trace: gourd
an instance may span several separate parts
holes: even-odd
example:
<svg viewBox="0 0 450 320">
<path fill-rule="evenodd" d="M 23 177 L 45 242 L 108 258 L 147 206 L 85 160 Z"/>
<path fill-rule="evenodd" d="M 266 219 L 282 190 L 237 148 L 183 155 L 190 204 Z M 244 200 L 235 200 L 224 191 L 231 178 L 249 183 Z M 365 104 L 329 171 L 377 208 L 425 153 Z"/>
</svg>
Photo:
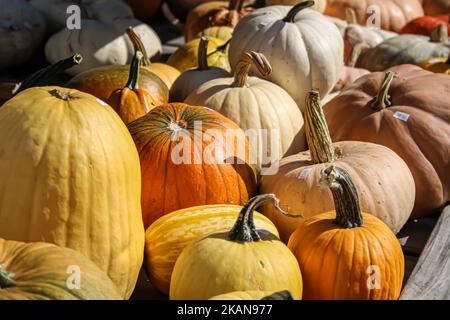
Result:
<svg viewBox="0 0 450 320">
<path fill-rule="evenodd" d="M 249 77 L 248 73 L 251 66 L 255 66 L 262 76 L 267 77 L 272 71 L 271 65 L 262 53 L 246 52 L 242 56 L 235 69 L 234 77 L 219 78 L 205 83 L 193 91 L 186 99 L 186 103 L 194 105 L 202 105 L 217 111 L 234 121 L 248 133 L 252 134 L 250 139 L 252 155 L 263 171 L 265 167 L 275 164 L 287 152 L 294 152 L 306 149 L 306 141 L 300 131 L 303 126 L 303 117 L 297 105 L 287 92 L 273 83 L 256 77 Z"/>
<path fill-rule="evenodd" d="M 144 225 L 146 229 L 158 218 L 176 210 L 199 205 L 216 204 L 244 204 L 255 192 L 255 175 L 248 163 L 248 145 L 244 132 L 235 123 L 216 112 L 201 106 L 192 106 L 180 103 L 173 103 L 158 106 L 144 116 L 129 124 L 128 128 L 135 142 L 140 156 L 142 188 L 141 202 Z"/>
<path fill-rule="evenodd" d="M 283 291 L 274 293 L 270 291 L 237 291 L 228 293 L 218 295 L 207 300 L 294 300 L 292 296 L 289 291 Z"/>
<path fill-rule="evenodd" d="M 404 258 L 400 244 L 396 237 L 383 222 L 371 214 L 361 211 L 357 190 L 348 172 L 341 168 L 331 166 L 322 171 L 320 183 L 327 186 L 330 190 L 334 200 L 335 210 L 317 215 L 304 221 L 290 237 L 288 245 L 297 258 L 304 277 L 304 299 L 321 300 L 385 300 L 398 299 L 401 291 L 404 274 Z M 371 280 L 375 273 L 376 281 Z"/>
<path fill-rule="evenodd" d="M 25 0 L 1 0 L 0 5 L 2 9 L 0 12 L 0 70 L 21 64 L 29 60 L 42 43 L 45 33 L 46 26 L 45 21 L 41 14 L 31 6 Z"/>
<path fill-rule="evenodd" d="M 302 278 L 300 269 L 294 256 L 289 250 L 276 236 L 265 230 L 256 230 L 253 217 L 253 211 L 263 203 L 271 201 L 283 214 L 287 214 L 279 208 L 278 201 L 274 195 L 260 195 L 253 198 L 243 207 L 236 222 L 231 231 L 212 234 L 193 242 L 184 249 L 175 264 L 171 279 L 170 292 L 170 300 L 197 300 L 208 299 L 221 294 L 236 291 L 250 291 L 254 290 L 267 291 L 274 291 L 289 290 L 295 299 L 300 299 L 302 295 Z"/>
<path fill-rule="evenodd" d="M 297 4 L 300 2 L 297 0 L 265 0 L 265 2 L 267 6 L 278 5 L 290 5 L 292 6 Z M 322 13 L 324 12 L 327 5 L 327 0 L 314 0 L 314 4 L 311 8 L 316 10 Z"/>
<path fill-rule="evenodd" d="M 423 0 L 423 8 L 425 12 L 426 15 L 432 15 L 448 14 L 450 11 L 450 1 L 448 0 Z"/>
<path fill-rule="evenodd" d="M 0 189 L 2 196 L 0 208 L 0 237 L 11 240 L 30 242 L 43 241 L 74 249 L 89 258 L 114 281 L 122 297 L 128 298 L 133 291 L 143 259 L 144 237 L 140 203 L 140 173 L 138 153 L 128 130 L 114 110 L 94 97 L 76 90 L 58 87 L 34 87 L 21 92 L 0 107 L 0 176 Z"/>
<path fill-rule="evenodd" d="M 429 72 L 417 66 L 407 65 L 390 68 L 385 72 L 375 72 L 362 77 L 351 86 L 343 90 L 341 94 L 327 104 L 323 109 L 329 128 L 331 136 L 334 141 L 346 141 L 350 140 L 371 142 L 383 145 L 391 149 L 406 162 L 414 178 L 416 189 L 415 204 L 411 217 L 415 218 L 424 217 L 438 211 L 450 198 L 449 194 L 450 184 L 450 148 L 450 101 L 447 94 L 450 83 L 450 78 L 446 75 Z"/>
<path fill-rule="evenodd" d="M 431 58 L 424 61 L 420 63 L 420 66 L 426 70 L 436 73 L 441 73 L 450 75 L 450 56 L 449 54 L 449 58 Z"/>
<path fill-rule="evenodd" d="M 293 7 L 285 6 L 271 6 L 255 10 L 244 18 L 235 29 L 230 45 L 229 53 L 231 66 L 235 69 L 243 52 L 255 51 L 264 54 L 273 67 L 273 71 L 268 80 L 278 85 L 287 91 L 294 99 L 299 107 L 303 110 L 306 93 L 313 88 L 318 90 L 323 97 L 331 91 L 341 74 L 343 63 L 343 41 L 338 28 L 320 13 L 308 8 L 313 5 L 314 1 L 305 1 Z"/>
<path fill-rule="evenodd" d="M 223 69 L 215 67 L 210 67 L 208 64 L 207 55 L 209 39 L 203 36 L 198 47 L 198 66 L 195 68 L 189 69 L 183 72 L 175 81 L 170 91 L 170 100 L 173 102 L 183 102 L 190 93 L 204 83 L 217 78 L 226 77 L 230 74 Z"/>
<path fill-rule="evenodd" d="M 415 195 L 415 187 L 413 177 L 405 162 L 391 150 L 378 144 L 360 142 L 356 139 L 347 139 L 333 144 L 323 114 L 319 96 L 314 90 L 308 94 L 304 115 L 306 135 L 310 150 L 282 159 L 279 164 L 277 173 L 273 175 L 266 175 L 261 178 L 260 193 L 276 193 L 282 206 L 293 212 L 301 212 L 308 218 L 333 209 L 333 200 L 330 194 L 324 189 L 319 187 L 317 183 L 322 170 L 331 165 L 347 170 L 352 176 L 357 189 L 361 197 L 361 205 L 364 211 L 370 212 L 385 222 L 394 233 L 398 232 L 409 218 L 414 205 Z M 265 207 L 261 210 L 278 228 L 282 240 L 287 242 L 292 233 L 304 220 L 280 216 L 269 207 Z"/>
<path fill-rule="evenodd" d="M 46 243 L 25 243 L 0 239 L 0 300 L 121 300 L 122 298 L 114 284 L 103 271 L 98 268 L 95 264 L 75 250 L 59 247 L 55 245 Z M 76 272 L 81 271 L 80 282 L 70 283 L 71 272 Z"/>
<path fill-rule="evenodd" d="M 408 23 L 400 32 L 402 34 L 416 34 L 420 35 L 431 36 L 432 32 L 438 25 L 443 23 L 447 25 L 448 34 L 450 31 L 450 12 L 449 14 L 437 16 L 425 16 L 417 18 Z"/>
<path fill-rule="evenodd" d="M 146 231 L 145 261 L 144 264 L 151 283 L 163 293 L 169 294 L 170 281 L 174 265 L 177 259 L 185 247 L 194 241 L 210 234 L 228 230 L 232 227 L 243 206 L 233 205 L 219 204 L 215 205 L 199 206 L 178 210 L 161 217 L 152 224 Z M 258 230 L 266 230 L 278 238 L 278 231 L 268 218 L 259 213 L 255 212 L 254 217 L 255 225 Z"/>
</svg>

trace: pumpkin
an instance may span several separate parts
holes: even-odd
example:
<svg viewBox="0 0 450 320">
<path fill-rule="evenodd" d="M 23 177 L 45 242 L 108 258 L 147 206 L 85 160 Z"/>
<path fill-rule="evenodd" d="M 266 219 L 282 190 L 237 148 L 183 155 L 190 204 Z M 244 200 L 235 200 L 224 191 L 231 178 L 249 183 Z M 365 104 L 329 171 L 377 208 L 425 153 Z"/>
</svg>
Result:
<svg viewBox="0 0 450 320">
<path fill-rule="evenodd" d="M 219 2 L 216 0 L 167 0 L 164 2 L 167 2 L 171 11 L 172 11 L 174 15 L 182 21 L 185 21 L 187 16 L 189 12 L 199 5 L 210 2 Z"/>
<path fill-rule="evenodd" d="M 156 55 L 162 51 L 162 46 L 158 36 L 149 26 L 134 19 L 118 19 L 109 23 L 91 19 L 81 19 L 82 29 L 72 29 L 65 28 L 51 37 L 47 42 L 45 48 L 45 54 L 48 61 L 52 63 L 70 55 L 76 53 L 81 53 L 84 58 L 83 63 L 68 70 L 67 73 L 71 75 L 76 75 L 100 66 L 115 64 L 116 65 L 123 65 L 131 62 L 135 50 L 131 40 L 126 36 L 125 32 L 129 26 L 133 27 L 135 32 L 138 34 L 146 49 L 146 53 L 150 56 Z"/>
<path fill-rule="evenodd" d="M 448 14 L 450 11 L 450 1 L 448 0 L 423 0 L 423 8 L 425 12 L 426 15 L 433 15 Z"/>
<path fill-rule="evenodd" d="M 212 26 L 214 27 L 209 27 L 205 29 L 195 37 L 200 38 L 204 36 L 207 37 L 213 37 L 228 42 L 232 37 L 233 31 L 234 29 L 230 27 L 226 26 Z"/>
<path fill-rule="evenodd" d="M 408 23 L 400 32 L 402 34 L 416 34 L 428 36 L 432 36 L 431 35 L 433 31 L 439 24 L 444 23 L 447 25 L 448 33 L 450 33 L 450 13 L 446 15 L 434 16 L 426 16 L 417 18 Z"/>
<path fill-rule="evenodd" d="M 45 21 L 41 14 L 31 6 L 24 0 L 1 0 L 0 5 L 2 9 L 0 12 L 0 70 L 17 65 L 19 65 L 29 60 L 42 43 L 46 28 Z"/>
<path fill-rule="evenodd" d="M 275 163 L 287 152 L 293 152 L 306 149 L 306 142 L 303 135 L 298 134 L 303 126 L 303 117 L 297 105 L 287 92 L 273 83 L 256 77 L 248 77 L 248 71 L 253 64 L 264 77 L 268 76 L 272 71 L 271 65 L 262 53 L 248 52 L 243 54 L 235 69 L 234 77 L 221 78 L 209 81 L 195 89 L 186 99 L 186 103 L 194 105 L 202 105 L 217 111 L 234 121 L 243 129 L 257 139 L 250 140 L 252 153 L 261 168 Z"/>
<path fill-rule="evenodd" d="M 5 103 L 0 110 L 0 166 L 2 202 L 0 209 L 0 238 L 28 242 L 43 241 L 74 249 L 85 255 L 105 271 L 117 286 L 121 295 L 126 298 L 130 296 L 136 282 L 143 259 L 144 235 L 140 204 L 140 173 L 138 154 L 127 128 L 112 108 L 99 101 L 94 97 L 76 90 L 57 87 L 35 87 L 23 91 Z"/>
<path fill-rule="evenodd" d="M 333 89 L 333 92 L 341 91 L 342 90 L 353 83 L 359 78 L 362 76 L 370 73 L 369 71 L 365 69 L 352 67 L 348 66 L 344 66 L 343 69 L 341 76 Z"/>
<path fill-rule="evenodd" d="M 398 32 L 410 21 L 425 14 L 420 3 L 416 0 L 360 0 L 356 1 L 352 0 L 328 0 L 325 12 L 326 15 L 333 16 L 338 18 L 345 19 L 346 12 L 346 8 L 352 8 L 356 14 L 357 20 L 360 25 L 366 25 L 374 13 L 375 9 L 379 10 L 379 21 L 381 25 L 376 27 L 381 27 L 381 29 Z"/>
<path fill-rule="evenodd" d="M 255 196 L 243 207 L 236 222 L 231 231 L 212 234 L 193 242 L 184 249 L 175 264 L 171 279 L 170 300 L 199 300 L 208 299 L 221 294 L 237 291 L 273 291 L 289 290 L 295 299 L 302 299 L 302 278 L 299 266 L 294 256 L 284 244 L 274 235 L 266 230 L 256 230 L 253 215 L 254 210 L 262 204 L 269 201 L 275 205 L 279 211 L 285 214 L 279 207 L 277 198 L 272 194 Z"/>
<path fill-rule="evenodd" d="M 217 205 L 199 206 L 175 211 L 159 218 L 146 230 L 145 263 L 145 267 L 149 278 L 154 286 L 164 293 L 169 294 L 170 281 L 174 265 L 177 259 L 185 247 L 194 241 L 210 234 L 228 230 L 233 226 L 236 219 L 243 206 L 233 205 L 222 205 Z M 268 218 L 259 213 L 255 212 L 254 217 L 256 228 L 265 230 L 278 237 L 278 231 Z"/>
<path fill-rule="evenodd" d="M 332 164 L 337 167 L 345 169 L 351 173 L 361 198 L 361 204 L 364 210 L 372 213 L 382 220 L 396 233 L 400 230 L 409 218 L 414 205 L 415 193 L 414 181 L 411 173 L 404 161 L 392 151 L 385 147 L 374 144 L 348 140 L 337 143 L 332 143 L 330 136 L 323 114 L 318 93 L 313 91 L 308 94 L 304 115 L 305 121 L 306 136 L 310 150 L 282 159 L 279 164 L 277 174 L 262 176 L 260 189 L 261 193 L 275 193 L 279 198 L 282 206 L 293 212 L 301 212 L 308 218 L 333 209 L 333 198 L 322 188 L 318 187 L 317 182 L 322 170 Z M 287 241 L 292 233 L 305 220 L 301 219 L 295 220 L 279 215 L 269 207 L 265 207 L 262 212 L 271 219 L 278 228 L 282 240 Z"/>
<path fill-rule="evenodd" d="M 197 38 L 187 43 L 176 50 L 168 59 L 167 63 L 182 72 L 186 71 L 190 68 L 194 68 L 198 66 L 198 49 L 201 40 Z M 228 58 L 228 51 L 229 43 L 222 40 L 211 37 L 209 37 L 208 54 L 207 61 L 209 66 L 221 68 L 227 71 L 231 70 Z"/>
<path fill-rule="evenodd" d="M 278 85 L 287 91 L 294 99 L 299 107 L 303 110 L 306 92 L 313 88 L 319 90 L 322 97 L 331 91 L 341 74 L 343 62 L 343 40 L 336 26 L 320 13 L 314 10 L 308 9 L 315 3 L 311 1 L 305 1 L 293 7 L 285 6 L 271 6 L 255 10 L 244 18 L 235 29 L 230 45 L 230 64 L 235 69 L 243 53 L 251 51 L 259 52 L 265 55 L 273 67 L 273 71 L 268 80 Z"/>
<path fill-rule="evenodd" d="M 209 2 L 199 6 L 194 9 L 188 14 L 185 27 L 185 38 L 187 42 L 195 38 L 198 33 L 202 32 L 206 28 L 215 26 L 217 27 L 224 26 L 234 28 L 244 16 L 253 11 L 253 7 L 244 4 L 245 0 L 228 0 L 230 1 L 217 2 L 217 6 L 212 7 Z"/>
<path fill-rule="evenodd" d="M 44 17 L 48 26 L 48 33 L 51 35 L 58 32 L 64 28 L 67 28 L 67 23 L 68 19 L 73 13 L 67 13 L 67 9 L 72 5 L 76 5 L 80 7 L 81 18 L 88 18 L 106 23 L 121 19 L 131 19 L 134 17 L 132 9 L 122 0 L 40 0 L 29 0 L 30 4 L 38 10 Z M 83 24 L 80 26 L 84 27 Z"/>
<path fill-rule="evenodd" d="M 274 293 L 270 291 L 237 291 L 223 294 L 215 296 L 207 300 L 293 300 L 293 298 L 289 291 L 283 291 Z"/>
<path fill-rule="evenodd" d="M 373 215 L 361 211 L 357 191 L 347 171 L 341 168 L 332 166 L 322 171 L 320 182 L 329 188 L 334 200 L 335 210 L 317 215 L 306 220 L 295 231 L 290 238 L 288 246 L 297 258 L 304 277 L 304 299 L 323 300 L 379 300 L 398 299 L 401 291 L 404 274 L 404 256 L 399 242 L 390 229 L 380 220 Z"/>
<path fill-rule="evenodd" d="M 404 65 L 390 68 L 386 73 L 376 72 L 362 77 L 351 86 L 343 90 L 341 94 L 326 105 L 324 111 L 333 141 L 353 140 L 370 142 L 384 145 L 396 152 L 406 163 L 410 169 L 414 178 L 416 189 L 415 205 L 412 214 L 412 218 L 424 217 L 438 211 L 450 198 L 449 194 L 450 182 L 450 148 L 450 101 L 447 93 L 450 86 L 450 78 L 446 75 L 430 73 L 417 66 Z"/>
<path fill-rule="evenodd" d="M 150 0 L 152 1 L 144 0 L 127 0 L 127 2 L 130 6 L 131 7 L 136 18 L 140 19 L 141 20 L 149 20 L 153 18 L 159 10 L 162 0 Z"/>
<path fill-rule="evenodd" d="M 108 104 L 117 112 L 126 125 L 147 113 L 161 102 L 155 99 L 145 90 L 139 89 L 138 84 L 139 71 L 140 67 L 139 66 L 143 56 L 141 52 L 137 51 L 130 67 L 130 72 L 128 81 L 125 87 L 114 92 L 113 93 L 108 100 Z"/>
<path fill-rule="evenodd" d="M 203 36 L 198 47 L 198 66 L 195 68 L 189 69 L 185 71 L 176 79 L 170 91 L 170 100 L 173 102 L 183 102 L 188 95 L 205 82 L 218 78 L 226 77 L 230 74 L 223 69 L 215 67 L 210 67 L 208 64 L 207 55 L 209 39 Z"/>
<path fill-rule="evenodd" d="M 325 15 L 323 17 L 325 18 L 332 23 L 337 27 L 342 37 L 343 35 L 344 37 L 345 30 L 348 24 L 345 20 Z"/>
<path fill-rule="evenodd" d="M 144 116 L 129 124 L 128 127 L 136 144 L 140 156 L 142 180 L 142 194 L 141 201 L 144 224 L 146 229 L 159 217 L 176 210 L 199 205 L 228 203 L 233 204 L 243 204 L 255 193 L 255 179 L 254 174 L 247 163 L 248 159 L 248 144 L 244 133 L 235 123 L 214 111 L 200 106 L 194 106 L 178 103 L 160 105 Z"/>
<path fill-rule="evenodd" d="M 44 243 L 25 243 L 0 239 L 0 300 L 122 300 L 114 284 L 103 271 L 87 258 L 76 251 L 66 248 L 62 248 L 52 244 Z M 79 282 L 70 283 L 71 273 L 81 272 Z"/>
<path fill-rule="evenodd" d="M 265 0 L 265 2 L 267 6 L 278 5 L 288 5 L 292 6 L 297 4 L 300 2 L 297 0 Z M 314 4 L 311 8 L 316 10 L 322 13 L 324 12 L 327 5 L 327 0 L 314 0 Z"/>
<path fill-rule="evenodd" d="M 431 71 L 435 73 L 441 73 L 450 75 L 450 56 L 449 54 L 449 58 L 431 58 L 420 63 L 420 66 L 426 70 Z"/>
<path fill-rule="evenodd" d="M 418 65 L 424 60 L 434 57 L 448 57 L 450 54 L 450 42 L 448 39 L 447 26 L 440 24 L 433 32 L 431 37 L 416 35 L 401 35 L 387 40 L 361 54 L 356 66 L 367 69 L 371 71 L 383 71 L 394 66 L 404 64 L 413 64 Z"/>
</svg>

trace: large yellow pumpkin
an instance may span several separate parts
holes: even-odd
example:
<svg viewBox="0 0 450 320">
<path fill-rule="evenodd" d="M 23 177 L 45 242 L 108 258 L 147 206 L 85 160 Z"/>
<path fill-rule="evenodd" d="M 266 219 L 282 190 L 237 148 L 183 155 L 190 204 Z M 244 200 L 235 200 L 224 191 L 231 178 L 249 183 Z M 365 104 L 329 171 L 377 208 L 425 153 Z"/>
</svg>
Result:
<svg viewBox="0 0 450 320">
<path fill-rule="evenodd" d="M 4 104 L 0 110 L 0 236 L 6 239 L 29 242 L 44 241 L 71 248 L 83 253 L 107 273 L 118 287 L 123 297 L 129 297 L 133 291 L 143 259 L 144 233 L 140 203 L 140 169 L 138 153 L 126 126 L 112 108 L 90 95 L 76 90 L 57 87 L 35 87 L 21 92 Z"/>
</svg>

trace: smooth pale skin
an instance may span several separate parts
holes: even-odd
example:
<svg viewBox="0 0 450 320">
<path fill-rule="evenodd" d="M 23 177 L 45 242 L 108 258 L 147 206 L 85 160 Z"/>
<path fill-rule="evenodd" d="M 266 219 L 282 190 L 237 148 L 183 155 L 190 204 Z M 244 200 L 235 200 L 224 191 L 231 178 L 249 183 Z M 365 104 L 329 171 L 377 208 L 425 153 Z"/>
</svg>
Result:
<svg viewBox="0 0 450 320">
<path fill-rule="evenodd" d="M 25 90 L 4 104 L 0 110 L 0 188 L 0 238 L 28 242 L 43 241 L 74 249 L 87 256 L 111 277 L 123 297 L 128 298 L 133 291 L 143 259 L 144 241 L 144 231 L 141 213 L 140 199 L 141 187 L 139 156 L 130 134 L 120 118 L 113 109 L 92 96 L 75 90 L 56 87 L 39 87 Z M 55 89 L 76 98 L 68 102 L 52 96 L 49 92 Z"/>
<path fill-rule="evenodd" d="M 265 0 L 266 6 L 279 5 L 287 5 L 291 6 L 295 5 L 300 2 L 297 0 Z M 327 0 L 314 0 L 315 4 L 311 8 L 323 13 L 325 10 L 327 4 Z"/>
<path fill-rule="evenodd" d="M 302 295 L 302 276 L 295 257 L 289 249 L 275 236 L 264 230 L 263 232 L 259 231 L 262 240 L 255 242 L 235 242 L 227 239 L 228 233 L 216 233 L 193 242 L 183 250 L 176 262 L 171 279 L 170 294 L 170 300 L 205 300 L 217 295 L 237 291 L 249 291 L 256 290 L 277 292 L 275 291 L 289 290 L 295 299 L 300 299 Z"/>
<path fill-rule="evenodd" d="M 232 292 L 219 295 L 213 297 L 208 300 L 260 300 L 274 293 L 273 291 L 234 291 L 236 292 Z"/>
<path fill-rule="evenodd" d="M 233 76 L 208 81 L 196 89 L 186 98 L 185 102 L 194 105 L 203 105 L 221 113 L 235 122 L 244 130 L 251 130 L 266 129 L 268 155 L 272 155 L 271 150 L 272 142 L 277 149 L 273 156 L 277 156 L 275 161 L 283 157 L 286 153 L 290 154 L 307 149 L 305 138 L 300 132 L 304 123 L 302 115 L 297 105 L 287 92 L 280 87 L 268 81 L 254 77 L 248 77 L 247 84 L 243 88 L 230 86 L 234 80 Z M 250 140 L 253 151 L 257 150 L 257 145 Z M 277 140 L 273 142 L 272 135 L 277 133 Z M 259 142 L 264 136 L 258 135 Z M 258 163 L 265 159 L 258 158 Z"/>
<path fill-rule="evenodd" d="M 306 93 L 313 89 L 318 91 L 322 97 L 329 93 L 340 76 L 343 64 L 343 40 L 337 27 L 320 13 L 311 9 L 304 9 L 295 16 L 294 24 L 281 21 L 290 10 L 291 6 L 271 6 L 256 10 L 245 17 L 235 29 L 230 45 L 229 55 L 231 67 L 235 68 L 243 52 L 254 51 L 264 54 L 273 67 L 273 73 L 266 78 L 285 89 L 294 99 L 301 110 L 303 110 Z"/>
<path fill-rule="evenodd" d="M 86 257 L 71 249 L 59 247 L 55 245 L 41 242 L 35 243 L 25 243 L 0 239 L 0 271 L 11 273 L 9 277 L 15 283 L 5 288 L 0 287 L 0 300 L 121 300 L 122 298 L 114 284 L 105 273 Z M 76 274 L 76 269 L 71 270 L 71 266 L 80 267 L 80 289 L 69 289 L 68 284 L 76 285 L 76 281 L 71 281 L 70 276 Z"/>
<path fill-rule="evenodd" d="M 170 281 L 172 273 L 176 260 L 184 248 L 193 241 L 212 233 L 221 232 L 232 228 L 243 206 L 233 205 L 210 205 L 208 206 L 200 206 L 179 210 L 164 216 L 155 221 L 146 231 L 145 266 L 149 277 L 153 285 L 163 292 L 169 294 Z M 256 228 L 266 230 L 278 237 L 278 231 L 269 219 L 259 213 L 255 212 L 254 216 Z"/>
<path fill-rule="evenodd" d="M 181 73 L 175 68 L 167 64 L 161 63 L 152 63 L 149 65 L 144 67 L 144 68 L 158 76 L 166 85 L 169 89 L 170 89 L 175 81 L 180 75 Z"/>
<path fill-rule="evenodd" d="M 408 219 L 414 206 L 415 188 L 413 177 L 405 162 L 390 149 L 376 144 L 353 141 L 345 141 L 332 144 L 339 149 L 343 156 L 332 164 L 348 171 L 357 189 L 362 210 L 370 212 L 386 223 L 393 232 L 397 233 Z M 262 177 L 260 189 L 260 193 L 275 193 L 280 200 L 281 207 L 293 214 L 302 214 L 307 218 L 334 209 L 334 204 L 331 192 L 319 184 L 321 171 L 329 167 L 330 163 L 318 164 L 312 164 L 309 151 L 306 151 L 281 160 L 278 173 L 274 175 L 267 175 Z M 279 230 L 282 240 L 287 242 L 290 236 L 298 226 L 304 223 L 305 219 L 297 219 L 285 217 L 275 212 L 270 206 L 266 205 L 261 211 L 272 220 Z M 303 170 L 309 170 L 305 178 L 301 178 Z"/>
<path fill-rule="evenodd" d="M 354 82 L 359 78 L 364 75 L 365 75 L 371 72 L 365 69 L 352 67 L 344 66 L 343 71 L 340 78 L 333 89 L 333 92 L 339 91 L 343 89 Z"/>
</svg>

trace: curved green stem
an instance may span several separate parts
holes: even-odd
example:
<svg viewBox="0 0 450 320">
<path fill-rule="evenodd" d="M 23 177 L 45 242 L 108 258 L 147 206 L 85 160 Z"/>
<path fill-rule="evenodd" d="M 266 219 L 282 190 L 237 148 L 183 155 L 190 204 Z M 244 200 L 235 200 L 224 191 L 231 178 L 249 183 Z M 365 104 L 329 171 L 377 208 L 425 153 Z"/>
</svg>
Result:
<svg viewBox="0 0 450 320">
<path fill-rule="evenodd" d="M 298 5 L 293 6 L 291 10 L 288 13 L 285 18 L 282 19 L 283 22 L 289 23 L 293 23 L 295 19 L 295 16 L 301 11 L 314 5 L 315 4 L 314 1 L 305 1 L 303 2 L 296 4 Z"/>
<path fill-rule="evenodd" d="M 133 27 L 129 26 L 126 31 L 126 32 L 132 43 L 135 51 L 139 51 L 142 53 L 143 57 L 141 61 L 142 66 L 148 66 L 152 63 L 151 62 L 144 45 L 139 36 L 135 33 Z"/>
<path fill-rule="evenodd" d="M 391 106 L 392 104 L 390 100 L 389 90 L 392 82 L 394 78 L 394 72 L 390 71 L 387 71 L 381 87 L 377 95 L 371 104 L 372 109 L 380 111 L 386 108 Z"/>
<path fill-rule="evenodd" d="M 228 236 L 229 240 L 243 242 L 249 242 L 260 241 L 261 239 L 256 229 L 253 216 L 256 209 L 263 204 L 267 202 L 271 202 L 277 210 L 282 214 L 288 217 L 297 218 L 304 217 L 301 215 L 292 215 L 286 212 L 280 207 L 279 203 L 279 199 L 273 194 L 262 194 L 264 195 L 259 195 L 252 198 L 244 205 L 235 224 L 230 232 Z"/>
<path fill-rule="evenodd" d="M 209 69 L 208 60 L 207 62 L 208 53 L 207 55 L 209 40 L 209 38 L 207 37 L 202 36 L 198 47 L 198 69 L 201 70 L 205 70 Z"/>
<path fill-rule="evenodd" d="M 348 172 L 341 168 L 331 166 L 321 172 L 321 184 L 328 186 L 332 192 L 336 213 L 336 223 L 343 228 L 352 228 L 361 227 L 363 224 L 363 219 L 360 208 L 358 194 L 356 188 L 348 174 Z"/>
<path fill-rule="evenodd" d="M 3 269 L 3 268 L 0 264 L 0 289 L 5 289 L 13 286 L 14 284 L 14 280 L 12 279 L 14 275 L 11 273 L 10 273 Z"/>
<path fill-rule="evenodd" d="M 140 63 L 143 57 L 143 55 L 140 51 L 136 51 L 135 55 L 134 55 L 130 66 L 129 77 L 125 87 L 129 88 L 131 90 L 135 90 L 139 89 L 138 84 L 139 77 Z"/>
</svg>

